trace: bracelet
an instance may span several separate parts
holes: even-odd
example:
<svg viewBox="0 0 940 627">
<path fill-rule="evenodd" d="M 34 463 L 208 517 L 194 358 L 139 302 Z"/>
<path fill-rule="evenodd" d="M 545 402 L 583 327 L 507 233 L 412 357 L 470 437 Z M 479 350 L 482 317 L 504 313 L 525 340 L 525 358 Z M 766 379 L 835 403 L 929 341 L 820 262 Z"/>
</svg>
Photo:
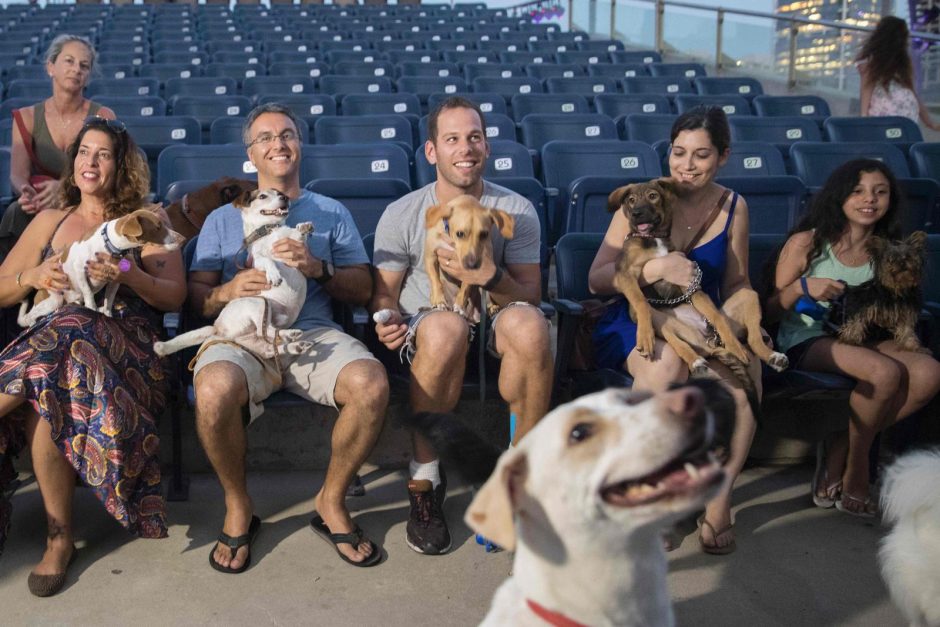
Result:
<svg viewBox="0 0 940 627">
<path fill-rule="evenodd" d="M 493 276 L 487 283 L 483 285 L 483 288 L 488 291 L 491 291 L 496 288 L 503 276 L 503 272 L 502 267 L 496 266 L 496 270 Z"/>
<path fill-rule="evenodd" d="M 21 278 L 23 273 L 22 271 L 18 272 L 15 278 L 16 283 L 19 288 L 23 288 L 24 287 L 21 282 Z"/>
</svg>

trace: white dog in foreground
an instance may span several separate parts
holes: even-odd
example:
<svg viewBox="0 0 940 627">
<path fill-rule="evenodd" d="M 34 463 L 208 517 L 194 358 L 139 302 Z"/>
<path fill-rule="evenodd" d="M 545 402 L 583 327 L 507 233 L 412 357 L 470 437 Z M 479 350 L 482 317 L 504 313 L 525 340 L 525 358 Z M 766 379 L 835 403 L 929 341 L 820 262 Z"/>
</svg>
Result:
<svg viewBox="0 0 940 627">
<path fill-rule="evenodd" d="M 59 255 L 63 271 L 69 278 L 71 287 L 61 293 L 38 291 L 34 308 L 28 311 L 29 300 L 22 301 L 17 321 L 20 326 L 29 327 L 42 317 L 55 311 L 66 303 L 81 304 L 85 307 L 110 316 L 115 296 L 120 286 L 118 282 L 97 283 L 86 274 L 86 262 L 95 260 L 98 253 L 107 253 L 115 257 L 122 257 L 135 249 L 148 244 L 160 246 L 168 250 L 176 250 L 184 238 L 170 229 L 157 213 L 148 209 L 139 209 L 125 216 L 107 222 L 87 235 L 84 239 L 74 242 Z M 103 304 L 99 309 L 95 302 L 95 295 L 107 285 Z"/>
<path fill-rule="evenodd" d="M 667 585 L 667 561 L 661 538 L 662 531 L 676 520 L 704 506 L 726 480 L 726 473 L 711 451 L 727 444 L 734 423 L 734 405 L 725 389 L 712 381 L 697 381 L 656 396 L 617 388 L 585 396 L 551 411 L 513 448 L 503 454 L 464 517 L 470 528 L 503 547 L 515 551 L 512 576 L 499 587 L 483 626 L 607 625 L 656 627 L 675 623 Z M 415 427 L 471 481 L 486 475 L 495 458 L 452 417 L 439 414 L 419 414 L 410 419 Z"/>
<path fill-rule="evenodd" d="M 879 554 L 882 574 L 894 602 L 901 610 L 912 626 L 940 627 L 940 450 L 927 450 L 905 454 L 887 469 L 881 500 L 884 521 L 893 523 L 894 527 L 883 540 Z"/>
<path fill-rule="evenodd" d="M 314 228 L 310 221 L 290 228 L 284 225 L 289 211 L 289 199 L 276 189 L 260 189 L 246 192 L 232 203 L 242 214 L 245 236 L 245 247 L 253 261 L 253 267 L 264 272 L 271 287 L 257 296 L 237 298 L 226 304 L 213 324 L 184 333 L 168 341 L 154 343 L 154 350 L 159 355 L 164 356 L 188 347 L 198 345 L 211 338 L 221 338 L 236 341 L 264 357 L 274 357 L 279 347 L 291 354 L 299 354 L 310 347 L 310 343 L 297 341 L 303 331 L 287 328 L 297 320 L 306 297 L 307 280 L 300 271 L 277 260 L 272 253 L 273 244 L 284 238 L 305 241 Z"/>
</svg>

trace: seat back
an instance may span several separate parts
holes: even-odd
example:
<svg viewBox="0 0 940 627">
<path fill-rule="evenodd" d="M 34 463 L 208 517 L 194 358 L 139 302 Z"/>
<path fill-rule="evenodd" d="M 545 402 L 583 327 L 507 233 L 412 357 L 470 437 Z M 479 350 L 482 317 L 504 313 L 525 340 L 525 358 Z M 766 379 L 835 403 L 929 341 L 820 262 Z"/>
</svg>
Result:
<svg viewBox="0 0 940 627">
<path fill-rule="evenodd" d="M 514 118 L 519 123 L 527 114 L 557 114 L 590 113 L 590 107 L 586 98 L 579 94 L 561 94 L 542 93 L 538 94 L 516 94 L 511 99 L 511 106 Z"/>
<path fill-rule="evenodd" d="M 759 95 L 752 100 L 756 115 L 772 117 L 787 116 L 808 117 L 821 123 L 826 118 L 831 115 L 829 105 L 822 97 L 811 95 L 777 96 Z"/>
<path fill-rule="evenodd" d="M 131 77 L 120 79 L 111 78 L 103 79 L 99 78 L 91 82 L 84 92 L 88 98 L 94 99 L 101 94 L 106 94 L 116 96 L 160 96 L 160 82 L 155 78 L 135 78 Z"/>
<path fill-rule="evenodd" d="M 734 94 L 750 99 L 763 94 L 762 84 L 757 80 L 749 77 L 713 77 L 702 76 L 694 78 L 693 82 L 698 93 L 702 95 L 717 95 Z"/>
<path fill-rule="evenodd" d="M 497 113 L 508 115 L 509 111 L 506 98 L 503 94 L 488 92 L 484 92 L 474 89 L 474 92 L 469 92 L 453 94 L 436 93 L 429 96 L 427 102 L 427 107 L 429 112 L 434 110 L 437 105 L 444 100 L 452 96 L 459 96 L 467 99 L 477 104 L 485 115 L 492 113 Z"/>
<path fill-rule="evenodd" d="M 909 168 L 903 153 L 896 147 L 887 143 L 867 143 L 799 142 L 790 146 L 790 162 L 793 173 L 801 178 L 808 188 L 821 188 L 832 171 L 841 164 L 853 159 L 870 158 L 884 162 L 898 178 L 910 178 Z"/>
<path fill-rule="evenodd" d="M 897 116 L 877 116 L 873 117 L 830 117 L 826 119 L 823 126 L 830 142 L 885 142 L 899 145 L 902 150 L 908 151 L 912 144 L 923 141 L 923 136 L 917 123 L 905 117 Z"/>
<path fill-rule="evenodd" d="M 404 114 L 421 115 L 421 103 L 416 95 L 408 93 L 374 93 L 372 94 L 348 94 L 341 100 L 341 107 L 342 115 L 359 115 Z"/>
<path fill-rule="evenodd" d="M 567 233 L 559 239 L 555 247 L 555 255 L 557 290 L 559 298 L 578 301 L 594 298 L 589 289 L 587 279 L 590 267 L 604 238 L 604 233 Z"/>
<path fill-rule="evenodd" d="M 799 141 L 822 141 L 822 136 L 818 124 L 812 119 L 805 117 L 784 116 L 774 117 L 750 116 L 736 116 L 729 119 L 732 141 L 760 141 L 773 143 L 781 150 L 789 151 L 789 145 Z"/>
<path fill-rule="evenodd" d="M 917 178 L 898 178 L 898 183 L 906 199 L 905 208 L 901 215 L 902 229 L 906 234 L 916 230 L 923 230 L 929 233 L 940 233 L 940 215 L 938 215 L 938 203 L 940 203 L 940 184 L 935 179 Z"/>
<path fill-rule="evenodd" d="M 677 112 L 681 114 L 700 106 L 721 108 L 727 116 L 752 116 L 750 103 L 745 97 L 731 94 L 711 95 L 689 94 L 680 94 L 675 97 Z"/>
<path fill-rule="evenodd" d="M 806 187 L 800 179 L 794 176 L 726 176 L 721 172 L 716 182 L 740 194 L 746 201 L 748 206 L 749 228 L 751 234 L 785 235 L 795 226 L 799 219 L 807 196 Z"/>
<path fill-rule="evenodd" d="M 257 76 L 243 80 L 241 94 L 248 97 L 267 95 L 285 95 L 314 94 L 316 87 L 315 79 L 305 76 Z"/>
<path fill-rule="evenodd" d="M 555 140 L 614 140 L 618 139 L 616 127 L 613 121 L 605 115 L 596 113 L 546 114 L 533 113 L 526 116 L 521 123 L 521 131 L 522 143 L 531 149 L 540 150 L 547 142 Z"/>
<path fill-rule="evenodd" d="M 351 179 L 314 179 L 305 185 L 306 189 L 335 199 L 343 203 L 350 212 L 360 233 L 373 233 L 382 214 L 388 205 L 411 191 L 409 182 L 399 179 Z"/>
<path fill-rule="evenodd" d="M 612 219 L 612 215 L 608 210 L 608 198 L 611 192 L 621 186 L 649 181 L 651 177 L 643 176 L 626 177 L 618 176 L 585 176 L 575 180 L 570 186 L 570 203 L 564 233 L 605 233 Z"/>
<path fill-rule="evenodd" d="M 510 77 L 506 78 L 481 76 L 474 79 L 472 83 L 472 92 L 498 93 L 508 102 L 514 95 L 519 94 L 540 93 L 544 92 L 543 86 L 540 80 L 530 77 Z"/>
<path fill-rule="evenodd" d="M 250 99 L 245 96 L 177 96 L 173 104 L 173 115 L 179 115 L 192 116 L 199 120 L 204 132 L 208 132 L 212 122 L 218 117 L 246 117 L 252 107 Z"/>
<path fill-rule="evenodd" d="M 102 95 L 94 97 L 96 102 L 113 110 L 118 118 L 130 116 L 138 116 L 145 117 L 166 115 L 167 109 L 166 101 L 158 96 L 119 96 Z"/>
<path fill-rule="evenodd" d="M 410 153 L 413 149 L 412 129 L 411 122 L 400 114 L 379 114 L 377 115 L 328 116 L 319 117 L 314 127 L 314 139 L 317 144 L 392 142 L 402 144 Z"/>
<path fill-rule="evenodd" d="M 410 183 L 411 177 L 409 154 L 400 146 L 390 141 L 368 144 L 319 144 L 303 146 L 301 171 L 301 181 L 308 181 L 316 179 L 398 179 Z"/>
<path fill-rule="evenodd" d="M 546 88 L 548 93 L 561 94 L 579 94 L 590 100 L 601 94 L 615 94 L 619 92 L 616 79 L 600 76 L 576 76 L 574 77 L 557 77 L 545 79 Z"/>
<path fill-rule="evenodd" d="M 666 96 L 653 94 L 604 94 L 596 97 L 594 103 L 598 113 L 602 113 L 614 119 L 634 113 L 653 114 L 672 114 L 672 108 L 669 100 Z"/>
<path fill-rule="evenodd" d="M 534 177 L 534 169 L 531 152 L 525 146 L 516 142 L 507 140 L 491 140 L 490 145 L 490 156 L 487 160 L 484 176 L 488 178 L 515 177 Z M 436 180 L 436 171 L 434 166 L 427 161 L 424 150 L 424 146 L 419 146 L 415 152 L 416 186 L 420 187 Z"/>
<path fill-rule="evenodd" d="M 343 76 L 332 74 L 320 76 L 319 85 L 319 92 L 332 95 L 340 102 L 346 94 L 359 93 L 363 94 L 378 93 L 392 93 L 392 82 L 388 77 L 368 76 Z"/>
<path fill-rule="evenodd" d="M 691 80 L 698 77 L 703 77 L 707 74 L 703 65 L 698 63 L 657 63 L 655 62 L 650 64 L 650 72 L 652 76 L 667 77 L 683 77 Z"/>
<path fill-rule="evenodd" d="M 931 178 L 936 180 L 940 180 L 940 142 L 919 142 L 910 147 L 910 159 L 914 175 L 921 178 Z"/>
<path fill-rule="evenodd" d="M 659 141 L 670 139 L 671 130 L 677 116 L 670 114 L 628 114 L 624 121 L 625 138 L 634 141 L 640 141 L 651 145 Z"/>
<path fill-rule="evenodd" d="M 726 176 L 781 176 L 787 174 L 783 158 L 779 150 L 772 144 L 765 142 L 734 142 L 731 147 L 731 151 L 727 163 L 719 170 L 719 175 Z"/>
</svg>

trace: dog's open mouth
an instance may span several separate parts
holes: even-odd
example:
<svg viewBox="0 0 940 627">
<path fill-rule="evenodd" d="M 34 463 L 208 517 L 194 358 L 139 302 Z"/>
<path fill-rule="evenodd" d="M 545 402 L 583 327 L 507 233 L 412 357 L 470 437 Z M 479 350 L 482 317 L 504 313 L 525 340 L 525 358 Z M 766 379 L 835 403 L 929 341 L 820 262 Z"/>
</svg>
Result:
<svg viewBox="0 0 940 627">
<path fill-rule="evenodd" d="M 651 235 L 654 227 L 653 223 L 644 223 L 642 224 L 638 224 L 635 228 L 638 234 L 642 236 L 647 236 Z"/>
<path fill-rule="evenodd" d="M 639 478 L 619 482 L 602 488 L 601 496 L 607 504 L 619 507 L 635 507 L 677 497 L 692 496 L 723 480 L 724 474 L 720 463 L 711 451 L 701 451 L 700 444 L 695 444 L 695 451 L 687 451 L 658 470 Z"/>
<path fill-rule="evenodd" d="M 286 206 L 269 209 L 264 209 L 260 210 L 260 214 L 266 216 L 282 216 L 287 215 L 289 211 L 287 206 Z"/>
</svg>

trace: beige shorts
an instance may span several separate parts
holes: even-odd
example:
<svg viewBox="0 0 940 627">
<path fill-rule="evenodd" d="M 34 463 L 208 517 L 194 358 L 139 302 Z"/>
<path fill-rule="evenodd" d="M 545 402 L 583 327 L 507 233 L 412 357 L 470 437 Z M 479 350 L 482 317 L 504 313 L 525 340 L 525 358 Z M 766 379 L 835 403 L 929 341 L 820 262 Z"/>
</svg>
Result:
<svg viewBox="0 0 940 627">
<path fill-rule="evenodd" d="M 359 360 L 369 360 L 378 361 L 361 342 L 341 331 L 330 327 L 317 327 L 304 332 L 300 340 L 311 342 L 315 345 L 310 351 L 301 355 L 280 355 L 278 359 L 281 367 L 280 373 L 273 359 L 262 360 L 245 350 L 227 343 L 213 344 L 203 351 L 194 367 L 194 378 L 205 365 L 220 361 L 230 362 L 241 368 L 245 374 L 249 390 L 249 408 L 251 421 L 263 414 L 263 401 L 275 391 L 282 389 L 315 403 L 335 407 L 334 392 L 339 373 L 349 363 Z"/>
</svg>

